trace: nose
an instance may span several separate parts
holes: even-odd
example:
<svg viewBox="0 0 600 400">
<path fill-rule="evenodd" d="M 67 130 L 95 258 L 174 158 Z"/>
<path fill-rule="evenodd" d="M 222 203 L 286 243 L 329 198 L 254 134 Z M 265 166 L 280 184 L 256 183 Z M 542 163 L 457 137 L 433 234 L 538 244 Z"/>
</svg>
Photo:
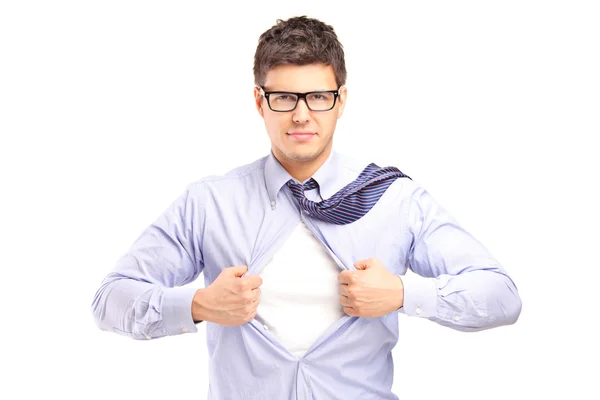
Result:
<svg viewBox="0 0 600 400">
<path fill-rule="evenodd" d="M 294 108 L 293 115 L 293 121 L 296 123 L 304 123 L 309 121 L 310 117 L 310 111 L 305 101 L 305 99 L 299 99 L 295 109 Z"/>
</svg>

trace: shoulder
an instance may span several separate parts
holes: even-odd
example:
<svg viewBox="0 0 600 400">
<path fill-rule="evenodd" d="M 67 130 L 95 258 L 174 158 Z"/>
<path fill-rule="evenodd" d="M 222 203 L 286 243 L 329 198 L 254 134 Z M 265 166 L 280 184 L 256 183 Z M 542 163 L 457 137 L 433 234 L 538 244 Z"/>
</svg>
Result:
<svg viewBox="0 0 600 400">
<path fill-rule="evenodd" d="M 190 195 L 195 196 L 201 196 L 207 192 L 223 190 L 233 190 L 255 184 L 257 180 L 263 177 L 264 166 L 268 156 L 265 156 L 252 162 L 236 167 L 221 175 L 209 175 L 189 184 L 187 188 Z"/>
<path fill-rule="evenodd" d="M 395 167 L 410 178 L 399 178 L 388 188 L 388 194 L 394 197 L 399 196 L 404 199 L 407 200 L 411 198 L 418 192 L 424 190 L 420 183 L 411 175 L 413 174 L 407 172 L 405 166 L 399 165 L 392 165 L 377 159 L 353 156 L 349 156 L 341 153 L 336 153 L 340 173 L 345 174 L 354 181 L 369 164 L 373 163 L 381 167 Z"/>
<path fill-rule="evenodd" d="M 339 152 L 336 152 L 335 156 L 339 172 L 344 173 L 356 174 L 358 176 L 372 161 L 367 160 L 367 159 L 354 156 L 350 156 Z"/>
</svg>

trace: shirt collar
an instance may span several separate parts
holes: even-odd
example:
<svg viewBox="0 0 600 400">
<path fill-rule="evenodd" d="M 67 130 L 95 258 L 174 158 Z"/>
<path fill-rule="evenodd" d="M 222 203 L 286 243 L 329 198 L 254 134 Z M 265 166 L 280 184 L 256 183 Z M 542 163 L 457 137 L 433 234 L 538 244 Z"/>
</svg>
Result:
<svg viewBox="0 0 600 400">
<path fill-rule="evenodd" d="M 320 168 L 313 174 L 312 178 L 316 180 L 319 185 L 319 193 L 323 199 L 327 199 L 344 187 L 347 183 L 340 174 L 339 155 L 332 149 L 329 156 Z M 270 201 L 275 201 L 278 193 L 286 182 L 293 178 L 277 160 L 271 151 L 266 161 L 264 171 L 267 189 Z"/>
</svg>

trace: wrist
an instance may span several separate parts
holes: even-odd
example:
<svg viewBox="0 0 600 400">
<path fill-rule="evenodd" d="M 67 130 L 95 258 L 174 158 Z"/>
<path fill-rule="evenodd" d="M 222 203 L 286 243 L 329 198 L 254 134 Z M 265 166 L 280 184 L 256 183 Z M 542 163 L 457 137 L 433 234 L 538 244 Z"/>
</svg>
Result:
<svg viewBox="0 0 600 400">
<path fill-rule="evenodd" d="M 204 305 L 204 301 L 206 297 L 206 288 L 201 288 L 196 291 L 193 298 L 192 303 L 192 308 L 191 312 L 194 323 L 198 323 L 204 321 L 209 321 L 208 310 Z"/>
<path fill-rule="evenodd" d="M 400 276 L 396 275 L 398 279 L 398 284 L 396 294 L 397 292 L 397 301 L 396 305 L 397 305 L 396 311 L 403 307 L 404 303 L 404 285 L 402 280 Z"/>
</svg>

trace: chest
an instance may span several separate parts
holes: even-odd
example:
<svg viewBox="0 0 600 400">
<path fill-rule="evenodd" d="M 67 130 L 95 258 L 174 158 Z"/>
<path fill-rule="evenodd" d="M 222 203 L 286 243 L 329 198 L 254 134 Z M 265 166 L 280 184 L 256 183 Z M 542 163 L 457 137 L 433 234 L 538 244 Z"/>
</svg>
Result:
<svg viewBox="0 0 600 400">
<path fill-rule="evenodd" d="M 353 270 L 355 262 L 369 258 L 377 258 L 392 272 L 396 274 L 404 273 L 407 250 L 410 243 L 405 234 L 406 230 L 402 218 L 401 206 L 393 192 L 388 190 L 368 213 L 360 219 L 348 225 L 335 225 L 312 218 L 302 212 L 292 197 L 281 196 L 275 208 L 267 206 L 240 208 L 238 202 L 229 202 L 223 198 L 211 212 L 207 213 L 201 241 L 206 284 L 210 284 L 224 268 L 240 265 L 247 265 L 249 269 L 248 274 L 259 274 L 292 234 L 302 220 L 308 232 L 314 236 L 313 240 L 303 240 L 307 235 L 299 235 L 294 242 L 300 252 L 330 257 L 341 270 Z"/>
</svg>

